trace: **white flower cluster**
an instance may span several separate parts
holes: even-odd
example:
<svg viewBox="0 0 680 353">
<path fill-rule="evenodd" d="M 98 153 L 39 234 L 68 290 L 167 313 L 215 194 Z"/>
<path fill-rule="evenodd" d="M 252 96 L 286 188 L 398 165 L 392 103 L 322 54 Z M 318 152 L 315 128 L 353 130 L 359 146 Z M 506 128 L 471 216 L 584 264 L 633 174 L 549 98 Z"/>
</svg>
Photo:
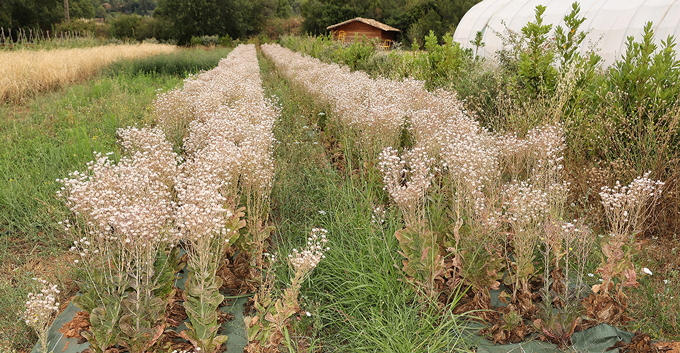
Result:
<svg viewBox="0 0 680 353">
<path fill-rule="evenodd" d="M 640 231 L 639 226 L 651 206 L 651 201 L 657 199 L 661 194 L 664 183 L 660 181 L 654 181 L 649 178 L 651 172 L 647 172 L 643 176 L 635 178 L 629 185 L 623 186 L 618 180 L 613 188 L 606 187 L 602 187 L 600 194 L 606 215 L 610 223 L 613 233 L 617 235 L 625 235 L 622 233 L 635 232 Z"/>
<path fill-rule="evenodd" d="M 21 314 L 27 325 L 39 331 L 46 329 L 53 315 L 59 308 L 60 303 L 57 300 L 57 296 L 60 292 L 57 287 L 42 279 L 35 278 L 33 279 L 43 284 L 40 293 L 29 293 L 25 311 Z"/>
<path fill-rule="evenodd" d="M 643 203 L 650 198 L 654 198 L 659 196 L 661 192 L 661 188 L 665 183 L 648 179 L 651 172 L 647 172 L 641 177 L 637 177 L 628 186 L 622 186 L 618 180 L 615 186 L 611 188 L 604 186 L 600 195 L 602 199 L 602 203 L 605 208 L 614 211 L 625 209 L 631 209 Z"/>
<path fill-rule="evenodd" d="M 313 228 L 307 242 L 307 246 L 299 250 L 297 249 L 293 249 L 292 253 L 288 255 L 289 262 L 294 269 L 303 273 L 308 273 L 317 266 L 321 259 L 325 258 L 324 253 L 331 249 L 325 246 L 328 240 L 326 239 L 327 230 L 322 228 Z"/>
<path fill-rule="evenodd" d="M 483 187 L 492 183 L 498 183 L 500 178 L 499 157 L 498 148 L 495 141 L 491 135 L 481 132 L 472 132 L 474 133 L 456 134 L 449 137 L 447 142 L 441 151 L 441 157 L 443 161 L 443 167 L 447 169 L 453 181 L 455 181 L 459 187 L 465 190 L 460 190 L 471 196 L 478 192 L 481 192 Z"/>
<path fill-rule="evenodd" d="M 173 151 L 171 143 L 167 140 L 164 131 L 157 127 L 153 128 L 143 127 L 145 128 L 129 127 L 124 129 L 118 129 L 118 134 L 121 139 L 122 146 L 133 155 L 138 153 L 142 155 L 144 160 L 150 163 L 149 168 L 157 174 L 161 182 L 169 186 L 173 186 L 173 177 L 177 175 L 178 171 L 179 156 Z"/>
<path fill-rule="evenodd" d="M 504 186 L 504 192 L 507 198 L 504 204 L 506 211 L 506 216 L 510 222 L 520 225 L 520 227 L 525 227 L 532 224 L 539 226 L 544 221 L 549 209 L 549 195 L 546 191 L 542 190 L 526 182 L 520 181 Z"/>
<path fill-rule="evenodd" d="M 384 206 L 375 206 L 374 204 L 371 217 L 371 223 L 379 226 L 385 223 L 386 214 L 386 210 Z"/>
<path fill-rule="evenodd" d="M 431 168 L 434 163 L 434 159 L 429 157 L 426 150 L 419 148 L 407 151 L 400 157 L 395 149 L 387 147 L 379 155 L 379 167 L 383 175 L 383 180 L 385 185 L 385 189 L 394 200 L 401 210 L 405 218 L 408 225 L 415 225 L 420 219 L 424 205 L 427 190 L 430 186 L 433 178 Z"/>
<path fill-rule="evenodd" d="M 515 133 L 498 136 L 498 145 L 506 169 L 515 174 L 527 171 L 530 172 L 529 178 L 534 182 L 553 182 L 563 168 L 563 154 L 565 146 L 564 128 L 559 124 L 553 124 L 534 128 L 527 133 L 526 138 L 518 138 Z"/>
<path fill-rule="evenodd" d="M 411 107 L 408 113 L 410 126 L 410 130 L 414 137 L 416 146 L 428 149 L 430 155 L 435 156 L 450 143 L 466 138 L 465 136 L 476 136 L 485 132 L 480 127 L 479 123 L 471 117 L 457 98 L 456 94 L 440 89 L 431 93 L 424 90 L 412 95 L 410 102 Z"/>
<path fill-rule="evenodd" d="M 65 198 L 67 205 L 74 213 L 82 218 L 85 231 L 93 237 L 106 243 L 113 241 L 128 246 L 153 247 L 160 242 L 176 242 L 176 233 L 172 225 L 175 204 L 171 200 L 171 185 L 167 182 L 173 179 L 174 175 L 164 175 L 160 172 L 174 170 L 175 160 L 169 161 L 170 165 L 163 165 L 162 161 L 155 159 L 157 154 L 137 150 L 129 157 L 122 157 L 117 164 L 101 153 L 95 153 L 96 159 L 88 163 L 88 172 L 72 172 L 69 178 L 60 180 L 64 185 L 57 195 Z M 161 155 L 168 153 L 163 148 L 172 148 L 168 145 L 162 146 L 156 145 Z"/>
</svg>

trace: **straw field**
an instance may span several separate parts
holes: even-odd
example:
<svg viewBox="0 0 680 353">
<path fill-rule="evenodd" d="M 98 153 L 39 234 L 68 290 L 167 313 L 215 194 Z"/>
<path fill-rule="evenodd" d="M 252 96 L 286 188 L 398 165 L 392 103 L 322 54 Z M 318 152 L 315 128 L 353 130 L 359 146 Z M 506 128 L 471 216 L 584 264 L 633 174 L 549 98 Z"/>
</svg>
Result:
<svg viewBox="0 0 680 353">
<path fill-rule="evenodd" d="M 140 58 L 158 54 L 168 53 L 178 50 L 175 46 L 159 44 L 134 44 L 130 45 L 103 46 L 92 48 L 61 49 L 41 51 L 32 51 L 24 50 L 20 51 L 0 52 L 0 81 L 0 101 L 20 102 L 24 98 L 32 96 L 36 93 L 53 89 L 89 78 L 99 69 L 112 62 L 122 59 Z"/>
</svg>

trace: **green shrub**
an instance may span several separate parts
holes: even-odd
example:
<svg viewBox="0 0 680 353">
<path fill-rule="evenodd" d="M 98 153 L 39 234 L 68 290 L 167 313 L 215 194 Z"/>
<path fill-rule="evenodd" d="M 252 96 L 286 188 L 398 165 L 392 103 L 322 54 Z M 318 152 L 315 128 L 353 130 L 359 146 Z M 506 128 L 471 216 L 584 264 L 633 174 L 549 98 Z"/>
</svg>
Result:
<svg viewBox="0 0 680 353">
<path fill-rule="evenodd" d="M 190 45 L 193 47 L 199 46 L 203 44 L 203 42 L 201 38 L 199 37 L 193 36 L 190 41 Z"/>
<path fill-rule="evenodd" d="M 225 47 L 233 47 L 233 41 L 231 37 L 227 34 L 219 39 L 221 45 Z"/>
<path fill-rule="evenodd" d="M 467 51 L 461 48 L 459 43 L 454 43 L 452 35 L 448 33 L 443 37 L 444 45 L 439 45 L 434 31 L 430 31 L 428 36 L 425 39 L 425 47 L 427 51 L 427 61 L 428 67 L 423 70 L 428 75 L 422 78 L 432 87 L 444 86 L 449 82 L 451 82 L 457 78 L 466 61 L 472 58 L 471 51 Z"/>
<path fill-rule="evenodd" d="M 674 38 L 670 36 L 658 47 L 654 42 L 654 36 L 651 21 L 645 25 L 642 40 L 636 43 L 632 37 L 628 38 L 625 55 L 612 66 L 601 85 L 593 96 L 593 106 L 601 108 L 593 112 L 593 118 L 601 123 L 602 136 L 608 139 L 607 149 L 600 149 L 601 155 L 608 159 L 625 157 L 638 172 L 649 170 L 662 172 L 670 155 L 677 156 L 680 151 L 678 129 L 678 105 L 680 101 L 680 62 L 676 55 Z"/>
<path fill-rule="evenodd" d="M 220 44 L 220 40 L 219 36 L 215 35 L 210 36 L 206 35 L 200 37 L 201 41 L 202 41 L 202 45 L 207 46 L 215 46 Z"/>
<path fill-rule="evenodd" d="M 375 52 L 375 40 L 368 41 L 365 36 L 362 38 L 355 34 L 354 41 L 347 46 L 337 47 L 337 48 L 334 54 L 337 59 L 336 61 L 350 67 L 351 69 L 356 70 L 360 63 L 366 62 Z"/>
<path fill-rule="evenodd" d="M 123 40 L 131 40 L 142 41 L 148 38 L 157 38 L 156 34 L 163 31 L 162 26 L 163 24 L 159 21 L 151 17 L 145 17 L 135 14 L 129 15 L 121 15 L 114 18 L 111 22 L 111 36 Z"/>
<path fill-rule="evenodd" d="M 81 19 L 75 19 L 68 22 L 63 22 L 58 24 L 54 26 L 53 30 L 59 32 L 75 32 L 79 33 L 86 32 L 95 32 L 96 24 L 95 20 Z"/>
</svg>

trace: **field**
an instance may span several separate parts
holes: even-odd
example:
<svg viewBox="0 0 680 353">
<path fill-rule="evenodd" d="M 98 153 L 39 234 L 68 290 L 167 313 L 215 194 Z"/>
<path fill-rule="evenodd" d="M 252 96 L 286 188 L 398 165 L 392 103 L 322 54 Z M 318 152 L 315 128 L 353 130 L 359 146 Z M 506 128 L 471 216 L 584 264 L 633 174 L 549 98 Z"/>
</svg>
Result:
<svg viewBox="0 0 680 353">
<path fill-rule="evenodd" d="M 16 51 L 0 51 L 0 59 L 7 64 L 2 66 L 0 86 L 0 101 L 8 100 L 17 102 L 36 93 L 60 87 L 89 78 L 101 68 L 117 60 L 134 58 L 171 52 L 177 50 L 174 46 L 155 44 L 141 44 L 137 45 L 113 45 L 90 48 L 57 49 L 45 51 L 20 50 Z"/>
<path fill-rule="evenodd" d="M 102 351 L 115 344 L 132 352 L 186 350 L 218 351 L 224 340 L 216 312 L 229 298 L 251 298 L 244 319 L 248 351 L 419 352 L 482 351 L 489 346 L 541 340 L 561 349 L 592 351 L 577 335 L 602 323 L 635 333 L 633 347 L 656 347 L 649 342 L 680 341 L 680 263 L 677 259 L 678 199 L 678 64 L 652 60 L 648 72 L 625 72 L 625 64 L 608 71 L 576 59 L 561 72 L 541 72 L 543 80 L 522 69 L 527 65 L 483 61 L 447 42 L 431 38 L 427 52 L 381 53 L 366 44 L 338 45 L 322 38 L 284 37 L 279 44 L 242 45 L 234 49 L 186 50 L 103 65 L 101 71 L 17 98 L 0 106 L 0 210 L 0 317 L 0 348 L 25 352 L 40 340 L 42 326 L 19 319 L 29 292 L 36 290 L 35 276 L 57 285 L 60 310 L 72 299 L 90 314 L 89 343 Z M 605 100 L 629 87 L 619 81 L 640 83 L 642 76 L 663 85 L 629 100 Z M 191 324 L 174 341 L 167 337 L 178 309 Z M 180 270 L 189 275 L 183 290 L 173 289 L 172 280 Z M 49 305 L 34 308 L 46 324 L 55 316 Z M 609 339 L 595 350 L 600 352 L 618 341 Z M 178 244 L 188 254 L 174 261 Z M 471 335 L 481 327 L 485 342 Z"/>
</svg>

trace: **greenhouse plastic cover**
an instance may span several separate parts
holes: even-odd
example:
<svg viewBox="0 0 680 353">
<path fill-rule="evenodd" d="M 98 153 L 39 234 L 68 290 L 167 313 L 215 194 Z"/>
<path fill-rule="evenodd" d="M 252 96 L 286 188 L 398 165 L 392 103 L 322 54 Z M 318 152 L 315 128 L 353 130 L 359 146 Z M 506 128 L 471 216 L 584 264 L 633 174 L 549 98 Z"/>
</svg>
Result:
<svg viewBox="0 0 680 353">
<path fill-rule="evenodd" d="M 598 53 L 603 59 L 606 67 L 625 54 L 627 37 L 632 35 L 638 42 L 642 37 L 645 22 L 652 22 L 657 46 L 671 34 L 677 40 L 680 36 L 680 0 L 581 0 L 579 17 L 586 17 L 579 29 L 588 33 L 579 51 L 584 55 L 592 45 L 599 49 Z M 537 5 L 545 5 L 544 24 L 553 24 L 552 36 L 557 25 L 564 27 L 563 18 L 571 12 L 571 6 L 574 1 L 566 0 L 484 0 L 471 8 L 461 20 L 454 34 L 454 40 L 466 48 L 476 49 L 471 42 L 478 31 L 482 32 L 485 46 L 479 49 L 477 55 L 488 56 L 503 48 L 503 43 L 496 33 L 504 33 L 506 28 L 516 32 L 535 18 L 535 9 Z M 676 50 L 676 54 L 680 57 L 680 52 Z"/>
</svg>

